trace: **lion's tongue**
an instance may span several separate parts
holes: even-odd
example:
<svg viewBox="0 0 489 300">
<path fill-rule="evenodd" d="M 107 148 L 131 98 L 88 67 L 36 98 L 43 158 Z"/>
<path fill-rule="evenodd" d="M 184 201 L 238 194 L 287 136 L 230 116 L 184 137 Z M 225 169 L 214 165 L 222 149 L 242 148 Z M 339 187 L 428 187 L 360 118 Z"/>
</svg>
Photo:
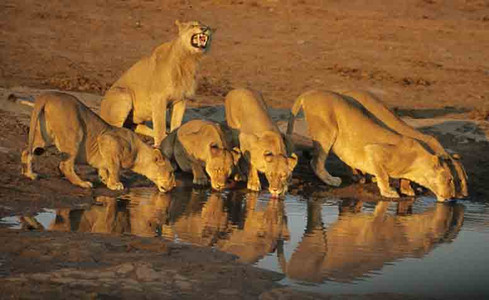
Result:
<svg viewBox="0 0 489 300">
<path fill-rule="evenodd" d="M 207 38 L 204 34 L 203 34 L 199 36 L 199 45 L 200 47 L 204 47 L 206 46 Z"/>
</svg>

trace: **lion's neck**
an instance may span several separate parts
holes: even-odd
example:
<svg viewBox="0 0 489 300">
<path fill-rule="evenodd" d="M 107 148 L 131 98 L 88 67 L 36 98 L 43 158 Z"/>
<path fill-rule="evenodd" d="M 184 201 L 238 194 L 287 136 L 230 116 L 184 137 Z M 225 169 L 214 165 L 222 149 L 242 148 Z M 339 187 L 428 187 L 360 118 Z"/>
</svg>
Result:
<svg viewBox="0 0 489 300">
<path fill-rule="evenodd" d="M 146 176 L 147 167 L 149 163 L 148 160 L 152 159 L 152 155 L 151 154 L 152 149 L 148 144 L 147 146 L 144 142 L 137 140 L 134 142 L 136 143 L 135 148 L 138 149 L 134 162 L 134 163 L 130 169 L 136 173 Z"/>
<path fill-rule="evenodd" d="M 156 67 L 155 71 L 157 74 L 161 74 L 171 81 L 171 85 L 176 89 L 174 90 L 181 92 L 183 97 L 189 97 L 193 96 L 196 87 L 195 80 L 202 54 L 198 53 L 193 53 L 189 51 L 184 47 L 182 45 L 180 40 L 176 39 L 168 44 L 165 53 L 157 51 L 155 53 L 156 57 L 155 58 Z"/>
</svg>

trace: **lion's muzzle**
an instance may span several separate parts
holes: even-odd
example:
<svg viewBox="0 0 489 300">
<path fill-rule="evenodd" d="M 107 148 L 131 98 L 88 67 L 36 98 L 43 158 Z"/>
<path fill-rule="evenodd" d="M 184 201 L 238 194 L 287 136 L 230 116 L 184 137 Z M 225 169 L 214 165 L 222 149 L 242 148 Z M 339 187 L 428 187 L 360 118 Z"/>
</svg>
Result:
<svg viewBox="0 0 489 300">
<path fill-rule="evenodd" d="M 192 35 L 191 40 L 191 45 L 196 48 L 202 49 L 202 50 L 206 49 L 209 43 L 210 32 L 208 29 L 204 29 L 201 33 L 199 33 Z"/>
</svg>

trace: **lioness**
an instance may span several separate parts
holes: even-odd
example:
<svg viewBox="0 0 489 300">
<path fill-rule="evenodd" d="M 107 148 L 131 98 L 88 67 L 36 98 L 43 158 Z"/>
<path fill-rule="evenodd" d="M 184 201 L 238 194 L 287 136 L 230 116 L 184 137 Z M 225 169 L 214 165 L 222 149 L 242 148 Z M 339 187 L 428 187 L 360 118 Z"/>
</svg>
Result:
<svg viewBox="0 0 489 300">
<path fill-rule="evenodd" d="M 225 108 L 227 124 L 231 128 L 239 131 L 239 140 L 240 148 L 248 164 L 248 179 L 247 188 L 253 191 L 259 191 L 261 188 L 258 172 L 264 173 L 269 183 L 269 190 L 272 195 L 277 196 L 283 194 L 287 191 L 288 182 L 293 170 L 297 164 L 298 158 L 294 153 L 290 156 L 288 156 L 283 138 L 277 127 L 272 121 L 268 114 L 266 105 L 261 96 L 247 89 L 235 89 L 227 94 L 225 101 Z"/>
<path fill-rule="evenodd" d="M 71 183 L 84 188 L 92 188 L 92 183 L 81 179 L 74 171 L 75 160 L 79 163 L 86 163 L 98 169 L 98 173 L 102 182 L 111 190 L 120 190 L 125 188 L 119 179 L 119 172 L 121 168 L 129 168 L 135 172 L 144 175 L 156 184 L 159 190 L 163 192 L 171 190 L 175 185 L 175 180 L 171 163 L 161 153 L 158 149 L 153 149 L 138 138 L 136 134 L 126 129 L 113 127 L 105 122 L 75 97 L 68 94 L 57 92 L 50 92 L 37 96 L 31 116 L 28 146 L 22 153 L 23 174 L 30 179 L 37 179 L 37 174 L 32 171 L 32 160 L 33 154 L 41 154 L 44 148 L 54 144 L 58 150 L 68 156 L 58 165 L 61 171 Z"/>
<path fill-rule="evenodd" d="M 309 132 L 315 147 L 315 151 L 311 164 L 316 175 L 324 182 L 330 185 L 337 186 L 341 183 L 341 179 L 328 173 L 325 168 L 325 162 L 330 149 L 344 162 L 351 167 L 376 176 L 379 189 L 382 196 L 396 199 L 399 195 L 395 189 L 390 186 L 389 178 L 404 178 L 417 183 L 433 191 L 437 197 L 438 201 L 443 201 L 454 196 L 455 192 L 452 175 L 440 163 L 440 158 L 429 153 L 417 140 L 398 134 L 377 120 L 357 102 L 332 92 L 322 92 L 313 90 L 300 95 L 295 102 L 292 109 L 287 131 L 288 135 L 293 132 L 294 119 L 301 108 L 304 110 L 305 118 L 309 128 Z"/>
<path fill-rule="evenodd" d="M 436 138 L 430 135 L 424 134 L 407 124 L 388 109 L 376 96 L 369 92 L 368 91 L 357 91 L 351 91 L 341 92 L 342 95 L 353 98 L 354 100 L 358 102 L 377 118 L 391 129 L 402 135 L 416 139 L 426 144 L 431 150 L 435 154 L 442 158 L 442 165 L 448 168 L 453 167 L 454 171 L 454 178 L 457 182 L 456 191 L 457 198 L 468 197 L 467 175 L 458 155 L 450 155 L 439 142 Z"/>
<path fill-rule="evenodd" d="M 176 21 L 179 31 L 178 37 L 170 42 L 162 44 L 153 51 L 151 55 L 143 58 L 135 64 L 121 76 L 108 91 L 102 100 L 100 113 L 102 118 L 110 124 L 117 127 L 122 127 L 132 112 L 132 122 L 137 125 L 135 132 L 154 137 L 154 143 L 157 148 L 166 135 L 166 111 L 168 103 L 173 105 L 170 132 L 181 125 L 186 105 L 186 99 L 193 96 L 196 88 L 196 74 L 200 60 L 210 47 L 212 31 L 208 26 L 196 21 L 184 23 Z M 153 130 L 142 123 L 146 121 L 153 121 Z"/>
<path fill-rule="evenodd" d="M 231 150 L 219 125 L 212 122 L 201 120 L 193 120 L 184 124 L 162 141 L 161 147 L 160 147 L 165 156 L 176 161 L 179 167 L 185 172 L 193 172 L 193 183 L 199 185 L 208 185 L 208 180 L 206 173 L 210 178 L 212 188 L 216 190 L 221 190 L 225 188 L 227 180 L 233 171 L 241 155 L 240 149 L 236 147 Z"/>
</svg>

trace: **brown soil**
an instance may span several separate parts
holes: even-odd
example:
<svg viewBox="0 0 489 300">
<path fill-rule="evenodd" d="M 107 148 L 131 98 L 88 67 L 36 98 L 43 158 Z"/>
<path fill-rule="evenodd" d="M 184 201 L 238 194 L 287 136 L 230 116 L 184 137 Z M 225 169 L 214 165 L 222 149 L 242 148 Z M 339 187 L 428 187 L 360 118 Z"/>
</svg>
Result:
<svg viewBox="0 0 489 300">
<path fill-rule="evenodd" d="M 470 191 L 473 200 L 484 201 L 489 197 L 488 121 L 489 99 L 489 2 L 480 0 L 334 1 L 299 0 L 295 1 L 175 1 L 100 1 L 90 0 L 67 3 L 63 1 L 22 1 L 4 0 L 0 5 L 0 30 L 2 34 L 0 45 L 0 86 L 2 99 L 18 86 L 92 92 L 101 95 L 128 67 L 159 44 L 171 39 L 176 33 L 175 20 L 198 19 L 218 29 L 210 52 L 202 64 L 197 95 L 190 105 L 199 106 L 222 104 L 222 97 L 233 87 L 246 86 L 262 91 L 267 102 L 274 107 L 288 108 L 298 94 L 312 88 L 342 90 L 350 88 L 365 88 L 377 93 L 402 116 L 414 118 L 413 124 L 437 136 L 444 146 L 460 153 L 469 177 Z M 0 234 L 0 298 L 106 297 L 143 297 L 190 298 L 215 298 L 217 294 L 229 298 L 255 298 L 261 294 L 264 299 L 312 296 L 278 288 L 274 282 L 278 275 L 236 263 L 229 255 L 143 238 L 89 235 L 77 233 L 17 232 L 2 230 Z M 59 159 L 55 152 L 45 153 L 37 167 L 44 179 L 34 182 L 20 176 L 19 154 L 26 142 L 28 110 L 1 100 L 0 120 L 0 216 L 32 214 L 45 207 L 72 207 L 90 203 L 94 195 L 113 194 L 99 184 L 91 192 L 74 187 L 58 175 L 56 167 Z M 341 188 L 332 189 L 319 183 L 309 168 L 305 157 L 296 171 L 291 192 L 320 197 L 326 196 L 379 198 L 375 186 L 354 184 L 347 180 Z M 145 178 L 126 172 L 122 180 L 132 187 L 151 185 Z M 333 172 L 342 176 L 348 172 L 344 166 L 332 159 Z M 91 168 L 79 168 L 83 177 L 96 181 L 96 174 Z M 188 182 L 188 178 L 179 176 L 179 183 Z M 204 257 L 205 263 L 195 257 Z"/>
</svg>

